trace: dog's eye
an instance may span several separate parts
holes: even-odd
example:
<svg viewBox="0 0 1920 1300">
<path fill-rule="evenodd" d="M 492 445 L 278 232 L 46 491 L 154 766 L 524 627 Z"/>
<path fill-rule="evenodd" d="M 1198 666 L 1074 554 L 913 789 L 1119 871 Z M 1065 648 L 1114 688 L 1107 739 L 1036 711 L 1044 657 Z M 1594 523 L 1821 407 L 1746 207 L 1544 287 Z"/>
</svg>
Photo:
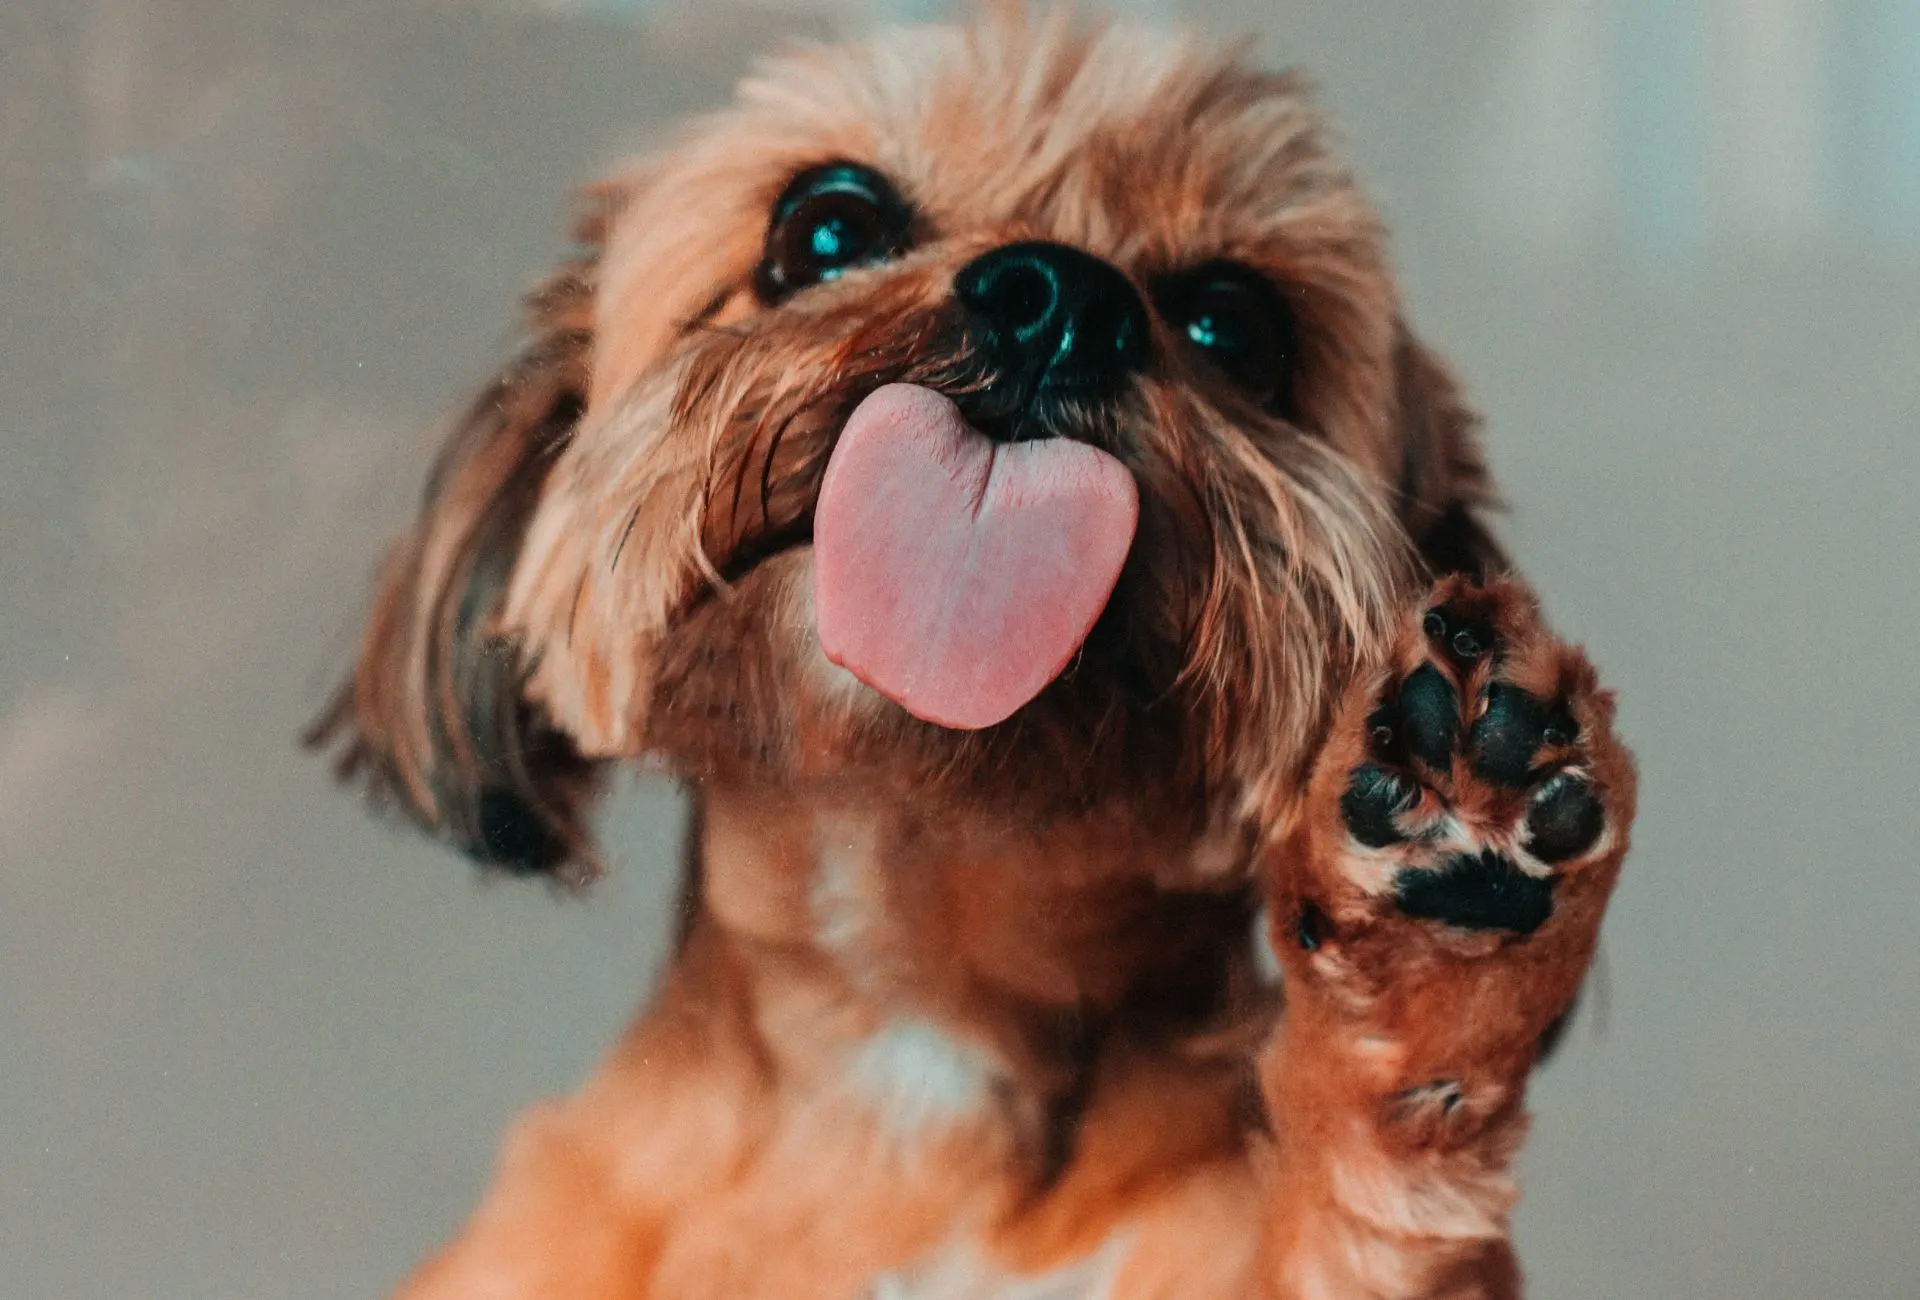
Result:
<svg viewBox="0 0 1920 1300">
<path fill-rule="evenodd" d="M 886 179 L 870 168 L 850 163 L 834 163 L 808 169 L 793 180 L 775 204 L 763 258 L 755 279 L 762 299 L 774 303 L 803 288 L 835 278 L 847 269 L 893 257 L 906 248 L 912 213 Z"/>
<path fill-rule="evenodd" d="M 1164 317 L 1203 357 L 1259 403 L 1270 408 L 1283 404 L 1298 348 L 1294 320 L 1278 290 L 1269 280 L 1241 266 L 1214 263 L 1167 282 L 1158 296 Z"/>
</svg>

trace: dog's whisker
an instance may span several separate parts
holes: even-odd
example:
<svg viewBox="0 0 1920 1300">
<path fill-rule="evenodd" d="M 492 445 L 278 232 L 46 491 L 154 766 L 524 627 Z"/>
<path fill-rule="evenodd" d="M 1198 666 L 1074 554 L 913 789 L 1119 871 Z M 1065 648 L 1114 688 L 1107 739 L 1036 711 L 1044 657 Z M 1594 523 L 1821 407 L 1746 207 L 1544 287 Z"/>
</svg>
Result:
<svg viewBox="0 0 1920 1300">
<path fill-rule="evenodd" d="M 576 583 L 574 595 L 569 611 L 566 641 L 568 648 L 572 648 L 582 598 L 585 591 L 588 575 L 584 570 Z M 614 562 L 617 564 L 617 554 Z"/>
<path fill-rule="evenodd" d="M 622 556 L 643 511 L 645 501 L 641 500 L 634 503 L 627 515 L 618 540 L 609 558 L 608 567 L 611 572 L 617 570 Z"/>
</svg>

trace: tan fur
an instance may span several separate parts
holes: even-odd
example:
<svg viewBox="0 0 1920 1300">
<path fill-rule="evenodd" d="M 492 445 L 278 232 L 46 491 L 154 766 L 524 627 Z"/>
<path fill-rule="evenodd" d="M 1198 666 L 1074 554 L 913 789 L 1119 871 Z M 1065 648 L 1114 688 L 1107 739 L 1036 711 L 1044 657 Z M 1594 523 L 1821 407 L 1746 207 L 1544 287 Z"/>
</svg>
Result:
<svg viewBox="0 0 1920 1300">
<path fill-rule="evenodd" d="M 1540 1034 L 1576 991 L 1624 841 L 1632 785 L 1589 670 L 1565 660 L 1518 589 L 1491 588 L 1523 673 L 1565 672 L 1616 791 L 1604 857 L 1533 947 L 1451 936 L 1392 912 L 1346 841 L 1337 801 L 1364 739 L 1366 703 L 1417 661 L 1420 570 L 1497 566 L 1472 420 L 1443 368 L 1402 322 L 1377 218 L 1337 161 L 1302 84 L 1145 29 L 1078 27 L 1005 5 L 975 27 L 907 30 L 767 63 L 728 108 L 594 193 L 580 235 L 590 251 L 534 299 L 535 343 L 464 421 L 386 575 L 356 675 L 319 732 L 347 736 L 345 767 L 478 853 L 586 876 L 596 863 L 584 819 L 606 763 L 662 762 L 694 791 L 698 812 L 680 950 L 653 1005 L 583 1090 L 526 1118 L 508 1141 L 494 1190 L 459 1238 L 407 1285 L 411 1299 L 669 1297 L 1506 1295 L 1518 1286 L 1505 1236 L 1524 1077 Z M 1214 259 L 1234 259 L 1279 284 L 1302 327 L 1292 404 L 1284 414 L 1254 410 L 1188 357 L 1165 323 L 1117 431 L 1142 494 L 1142 530 L 1114 599 L 1131 618 L 1005 725 L 963 736 L 915 721 L 825 660 L 813 636 L 807 528 L 825 459 L 852 404 L 883 382 L 951 383 L 953 272 L 985 249 L 1039 237 L 1095 252 L 1139 283 Z M 920 213 L 916 245 L 902 257 L 764 307 L 752 291 L 771 202 L 801 167 L 844 157 L 886 172 Z M 1442 1065 L 1469 1082 L 1470 1101 L 1441 1120 L 1399 1114 L 1392 1099 Z M 1285 1017 L 1249 940 L 1263 891 L 1288 979 Z M 1460 813 L 1491 834 L 1526 810 L 1462 777 Z M 1286 937 L 1309 902 L 1351 937 L 1307 958 Z M 1408 960 L 1435 977 L 1406 994 L 1397 975 Z"/>
</svg>

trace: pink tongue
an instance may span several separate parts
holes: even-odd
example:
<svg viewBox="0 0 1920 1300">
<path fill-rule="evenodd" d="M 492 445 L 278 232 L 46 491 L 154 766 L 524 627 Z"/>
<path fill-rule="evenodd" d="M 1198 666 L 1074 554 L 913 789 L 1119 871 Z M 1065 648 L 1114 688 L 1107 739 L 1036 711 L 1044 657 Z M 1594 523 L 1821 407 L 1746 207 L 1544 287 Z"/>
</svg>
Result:
<svg viewBox="0 0 1920 1300">
<path fill-rule="evenodd" d="M 890 384 L 866 398 L 847 421 L 826 471 L 813 523 L 817 630 L 826 656 L 919 718 L 955 729 L 980 729 L 1005 720 L 1061 673 L 1084 640 L 1112 592 L 1133 539 L 1139 506 L 1132 476 L 1116 459 L 1084 443 L 1059 438 L 999 444 L 965 424 L 953 402 L 930 389 Z"/>
</svg>

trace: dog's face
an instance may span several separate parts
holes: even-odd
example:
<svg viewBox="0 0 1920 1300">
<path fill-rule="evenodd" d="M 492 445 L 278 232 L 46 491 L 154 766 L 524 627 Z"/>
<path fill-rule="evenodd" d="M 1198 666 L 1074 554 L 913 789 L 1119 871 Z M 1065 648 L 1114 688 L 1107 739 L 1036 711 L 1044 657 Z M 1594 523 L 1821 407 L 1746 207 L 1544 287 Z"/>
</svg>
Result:
<svg viewBox="0 0 1920 1300">
<path fill-rule="evenodd" d="M 1006 18 L 975 29 L 912 29 L 857 47 L 811 50 L 767 67 L 730 110 L 696 126 L 678 147 L 597 194 L 583 257 L 535 299 L 536 344 L 478 405 L 443 458 L 420 526 L 395 557 L 342 721 L 359 732 L 348 761 L 366 761 L 422 815 L 492 857 L 546 866 L 589 854 L 578 816 L 599 760 L 658 754 L 695 777 L 905 785 L 1046 818 L 1116 797 L 1161 799 L 1169 817 L 1217 818 L 1224 803 L 1271 797 L 1295 778 L 1345 672 L 1369 654 L 1416 567 L 1477 568 L 1494 554 L 1475 517 L 1487 487 L 1452 384 L 1403 327 L 1376 217 L 1328 150 L 1298 80 L 1207 57 L 1160 34 L 1112 28 L 1090 37 Z M 924 722 L 823 655 L 815 621 L 812 528 L 822 480 L 849 416 L 874 390 L 910 383 L 950 398 L 967 425 L 998 441 L 1075 438 L 1117 458 L 1138 488 L 1138 528 L 1110 600 L 1066 672 L 1002 724 L 963 732 Z"/>
</svg>

